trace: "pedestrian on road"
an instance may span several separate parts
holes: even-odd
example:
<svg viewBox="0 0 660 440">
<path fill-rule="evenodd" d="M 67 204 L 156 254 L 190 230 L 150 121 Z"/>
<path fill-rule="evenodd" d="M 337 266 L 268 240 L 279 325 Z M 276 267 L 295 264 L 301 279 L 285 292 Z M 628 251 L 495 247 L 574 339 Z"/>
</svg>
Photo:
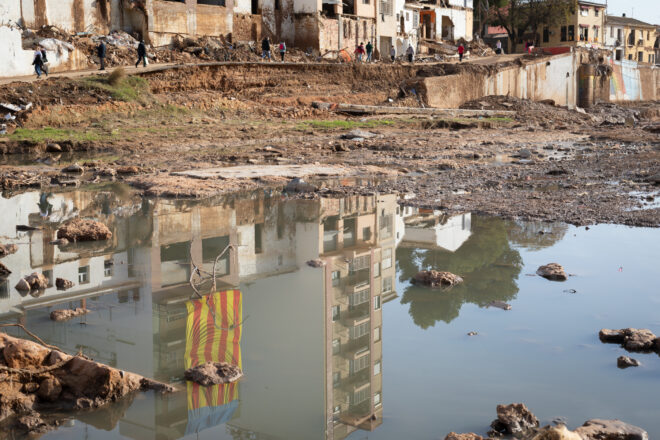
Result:
<svg viewBox="0 0 660 440">
<path fill-rule="evenodd" d="M 136 66 L 136 69 L 142 60 L 144 67 L 147 67 L 146 48 L 143 38 L 138 45 L 137 49 L 137 53 L 138 57 L 135 68 Z"/>
<path fill-rule="evenodd" d="M 390 53 L 391 61 L 394 62 L 396 58 L 396 50 L 394 46 L 395 45 L 392 45 L 390 51 Z"/>
<path fill-rule="evenodd" d="M 271 50 L 269 37 L 265 37 L 262 42 L 262 59 L 268 58 L 269 61 L 271 61 Z"/>
<path fill-rule="evenodd" d="M 497 40 L 496 47 L 496 54 L 501 55 L 502 53 L 502 45 L 501 40 Z"/>
<path fill-rule="evenodd" d="M 366 54 L 367 56 L 366 61 L 368 62 L 372 62 L 373 50 L 373 46 L 371 42 L 369 40 L 366 46 Z"/>
<path fill-rule="evenodd" d="M 100 69 L 98 70 L 105 70 L 106 44 L 102 41 L 101 40 L 100 43 L 97 47 L 97 54 L 99 58 L 100 62 Z"/>
<path fill-rule="evenodd" d="M 281 61 L 284 62 L 285 56 L 285 54 L 287 50 L 286 45 L 284 41 L 281 41 L 279 45 L 279 50 L 281 57 Z"/>
<path fill-rule="evenodd" d="M 46 75 L 47 77 L 49 74 L 49 62 L 47 58 L 47 54 L 45 48 L 42 46 L 40 46 L 41 57 L 42 61 L 42 70 Z"/>
<path fill-rule="evenodd" d="M 409 62 L 412 63 L 414 62 L 414 50 L 411 44 L 410 44 L 406 52 L 407 56 Z"/>
<path fill-rule="evenodd" d="M 458 47 L 459 62 L 462 62 L 465 50 L 465 47 L 461 43 Z"/>
<path fill-rule="evenodd" d="M 42 54 L 38 46 L 35 46 L 35 52 L 34 52 L 32 65 L 34 65 L 35 69 L 35 74 L 36 72 L 38 78 L 40 78 L 42 71 L 43 65 Z"/>
</svg>

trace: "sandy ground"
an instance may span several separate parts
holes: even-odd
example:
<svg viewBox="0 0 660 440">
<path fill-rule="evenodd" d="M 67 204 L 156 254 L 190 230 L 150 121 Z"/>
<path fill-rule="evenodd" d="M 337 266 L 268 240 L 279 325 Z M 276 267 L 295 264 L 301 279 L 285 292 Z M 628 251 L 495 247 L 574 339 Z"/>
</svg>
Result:
<svg viewBox="0 0 660 440">
<path fill-rule="evenodd" d="M 0 139 L 0 151 L 23 155 L 5 155 L 0 171 L 0 182 L 5 194 L 36 188 L 74 186 L 111 180 L 125 181 L 149 196 L 201 197 L 264 185 L 283 187 L 290 179 L 268 176 L 253 178 L 199 178 L 171 174 L 180 171 L 241 165 L 284 164 L 333 164 L 347 167 L 350 174 L 374 177 L 370 182 L 358 185 L 339 179 L 314 180 L 319 190 L 298 196 L 313 197 L 351 192 L 394 191 L 406 196 L 406 203 L 443 209 L 449 212 L 466 211 L 584 225 L 601 222 L 660 227 L 660 188 L 654 176 L 660 172 L 660 104 L 642 103 L 629 106 L 598 106 L 586 114 L 550 105 L 495 97 L 475 101 L 465 107 L 515 110 L 515 117 L 470 120 L 438 117 L 405 116 L 349 117 L 311 106 L 316 101 L 387 105 L 419 105 L 416 98 L 401 91 L 400 84 L 415 75 L 417 66 L 320 66 L 264 68 L 256 63 L 241 65 L 231 64 L 205 68 L 157 69 L 145 75 L 150 90 L 137 100 L 119 102 L 103 93 L 79 89 L 71 78 L 37 83 L 15 83 L 0 87 L 0 101 L 17 99 L 33 90 L 39 105 L 19 121 L 23 129 Z M 368 132 L 357 139 L 344 139 L 345 135 L 356 128 Z M 67 173 L 62 170 L 76 161 L 84 172 Z M 57 143 L 63 152 L 46 152 L 47 144 Z"/>
</svg>

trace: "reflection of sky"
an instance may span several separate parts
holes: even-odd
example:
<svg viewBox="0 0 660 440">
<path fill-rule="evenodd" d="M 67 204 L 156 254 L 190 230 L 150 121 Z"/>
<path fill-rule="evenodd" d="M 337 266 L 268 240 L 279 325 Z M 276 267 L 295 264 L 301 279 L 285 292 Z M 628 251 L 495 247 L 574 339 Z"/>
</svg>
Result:
<svg viewBox="0 0 660 440">
<path fill-rule="evenodd" d="M 427 331 L 413 325 L 406 306 L 395 301 L 386 305 L 383 312 L 383 333 L 384 423 L 369 438 L 441 438 L 450 431 L 484 433 L 495 416 L 495 406 L 500 403 L 525 402 L 545 424 L 557 416 L 564 416 L 572 429 L 590 418 L 618 418 L 646 429 L 652 439 L 660 436 L 656 385 L 660 377 L 660 358 L 654 354 L 634 354 L 645 366 L 624 371 L 616 369 L 616 358 L 625 352 L 617 346 L 600 344 L 597 336 L 599 328 L 643 327 L 660 334 L 660 288 L 657 282 L 657 269 L 660 258 L 660 230 L 604 225 L 585 229 L 570 228 L 564 239 L 555 246 L 531 253 L 524 248 L 519 249 L 525 264 L 518 281 L 519 291 L 510 311 L 481 308 L 468 303 L 462 307 L 460 316 L 448 325 L 441 321 Z M 539 265 L 557 261 L 576 276 L 563 283 L 550 282 L 539 277 L 528 277 Z M 405 291 L 405 283 L 398 282 L 397 291 Z M 476 337 L 465 336 L 470 331 L 480 332 Z M 570 288 L 578 290 L 576 294 L 563 293 Z"/>
</svg>

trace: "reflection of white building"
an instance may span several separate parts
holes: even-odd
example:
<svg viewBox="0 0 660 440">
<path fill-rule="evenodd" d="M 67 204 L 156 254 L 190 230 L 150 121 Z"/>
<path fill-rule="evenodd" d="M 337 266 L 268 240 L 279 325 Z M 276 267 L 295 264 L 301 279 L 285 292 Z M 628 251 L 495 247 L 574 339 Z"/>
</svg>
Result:
<svg viewBox="0 0 660 440">
<path fill-rule="evenodd" d="M 416 209 L 416 213 L 405 218 L 406 225 L 405 234 L 403 239 L 404 244 L 417 245 L 420 247 L 438 247 L 453 252 L 460 248 L 471 235 L 471 213 L 466 213 L 460 214 L 449 217 L 443 216 L 438 211 L 424 210 Z"/>
</svg>

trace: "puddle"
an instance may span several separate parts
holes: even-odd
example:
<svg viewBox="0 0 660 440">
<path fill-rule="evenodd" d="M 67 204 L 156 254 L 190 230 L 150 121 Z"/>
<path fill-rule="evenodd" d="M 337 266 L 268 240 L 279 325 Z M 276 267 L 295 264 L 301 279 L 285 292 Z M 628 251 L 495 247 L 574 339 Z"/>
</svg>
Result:
<svg viewBox="0 0 660 440">
<path fill-rule="evenodd" d="M 637 206 L 629 209 L 631 211 L 641 210 L 656 209 L 660 208 L 660 190 L 656 191 L 632 191 L 628 193 L 631 199 L 637 201 Z"/>
<path fill-rule="evenodd" d="M 74 414 L 58 429 L 43 438 L 109 438 L 358 439 L 443 438 L 449 431 L 485 433 L 499 403 L 525 402 L 545 424 L 560 416 L 573 428 L 594 417 L 618 418 L 647 429 L 651 439 L 660 436 L 660 420 L 656 417 L 660 356 L 634 353 L 642 367 L 620 371 L 615 359 L 624 352 L 619 347 L 598 342 L 599 328 L 641 327 L 660 334 L 659 295 L 655 280 L 660 253 L 660 230 L 604 225 L 580 228 L 554 223 L 516 222 L 465 213 L 449 217 L 437 211 L 398 206 L 396 195 L 351 196 L 339 199 L 300 200 L 263 190 L 202 201 L 146 200 L 120 187 L 111 190 L 58 192 L 45 199 L 38 191 L 0 200 L 2 243 L 18 243 L 19 251 L 1 261 L 14 272 L 0 287 L 0 320 L 22 323 L 49 342 L 73 353 L 79 350 L 98 361 L 161 380 L 178 383 L 182 391 L 171 395 L 139 394 L 97 411 Z M 230 243 L 237 247 L 218 261 L 218 290 L 235 290 L 229 301 L 214 301 L 216 315 L 241 326 L 224 326 L 206 341 L 190 329 L 195 317 L 190 285 L 190 256 L 210 272 L 215 258 Z M 245 375 L 237 384 L 204 389 L 183 381 L 183 371 L 194 353 L 242 364 Z M 100 219 L 114 231 L 110 242 L 58 247 L 50 245 L 59 222 L 76 215 Z M 76 285 L 65 293 L 51 287 L 39 294 L 21 296 L 13 287 L 20 277 L 34 271 L 71 280 Z M 429 290 L 408 282 L 418 270 L 435 268 L 461 274 L 465 282 L 447 291 Z M 539 265 L 557 261 L 575 276 L 560 284 L 531 275 Z M 83 305 L 92 313 L 60 324 L 49 320 L 50 310 Z M 42 227 L 33 232 L 15 232 L 18 224 Z M 305 262 L 319 258 L 326 262 L 324 267 L 312 268 Z"/>
</svg>

